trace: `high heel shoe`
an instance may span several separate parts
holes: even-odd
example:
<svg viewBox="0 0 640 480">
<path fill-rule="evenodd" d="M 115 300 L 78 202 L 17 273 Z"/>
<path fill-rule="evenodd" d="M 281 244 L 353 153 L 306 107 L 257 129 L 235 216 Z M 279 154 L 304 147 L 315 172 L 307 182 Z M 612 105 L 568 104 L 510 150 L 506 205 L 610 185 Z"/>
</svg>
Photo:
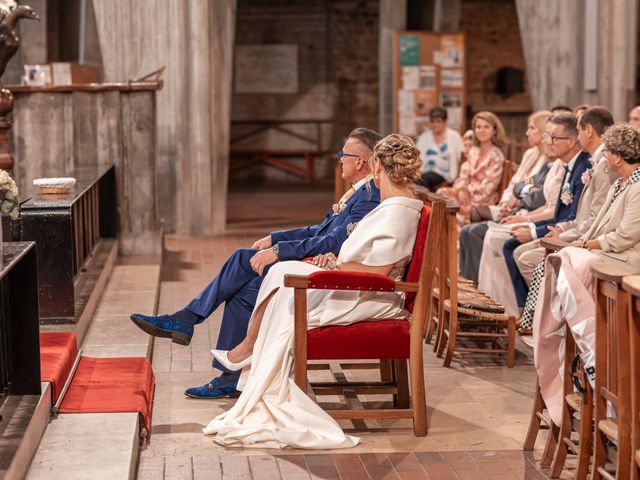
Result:
<svg viewBox="0 0 640 480">
<path fill-rule="evenodd" d="M 231 371 L 238 371 L 247 366 L 251 364 L 252 359 L 251 355 L 245 359 L 240 362 L 236 363 L 229 360 L 228 355 L 228 351 L 221 350 L 217 350 L 213 349 L 211 351 L 215 359 L 226 368 Z"/>
</svg>

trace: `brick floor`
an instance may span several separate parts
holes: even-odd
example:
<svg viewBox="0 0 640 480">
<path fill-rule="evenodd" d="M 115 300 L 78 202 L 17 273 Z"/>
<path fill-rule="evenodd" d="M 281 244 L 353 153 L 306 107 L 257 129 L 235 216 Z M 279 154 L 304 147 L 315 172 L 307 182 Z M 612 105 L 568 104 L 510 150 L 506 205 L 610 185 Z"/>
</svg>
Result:
<svg viewBox="0 0 640 480">
<path fill-rule="evenodd" d="M 361 437 L 362 443 L 353 449 L 336 451 L 226 449 L 217 445 L 200 430 L 213 417 L 230 408 L 234 400 L 228 399 L 214 401 L 185 399 L 184 388 L 205 383 L 218 374 L 211 367 L 210 349 L 215 345 L 221 317 L 220 308 L 206 322 L 198 326 L 190 346 L 184 347 L 173 344 L 167 339 L 156 339 L 153 360 L 157 381 L 151 441 L 141 455 L 138 474 L 139 480 L 160 479 L 275 479 L 298 480 L 315 478 L 352 480 L 367 479 L 546 479 L 545 475 L 537 470 L 534 455 L 520 451 L 529 418 L 535 376 L 530 352 L 520 345 L 515 369 L 507 369 L 501 360 L 479 358 L 456 362 L 448 369 L 442 368 L 442 360 L 435 357 L 430 346 L 426 346 L 424 363 L 429 413 L 429 434 L 422 438 L 414 438 L 410 421 L 402 420 L 360 422 L 356 427 L 347 421 L 340 423 L 349 433 Z M 229 201 L 229 234 L 217 237 L 199 238 L 167 236 L 159 308 L 160 313 L 171 312 L 181 308 L 205 286 L 234 249 L 248 246 L 271 230 L 307 224 L 321 220 L 332 201 L 331 191 L 288 192 L 246 191 L 231 193 Z"/>
</svg>

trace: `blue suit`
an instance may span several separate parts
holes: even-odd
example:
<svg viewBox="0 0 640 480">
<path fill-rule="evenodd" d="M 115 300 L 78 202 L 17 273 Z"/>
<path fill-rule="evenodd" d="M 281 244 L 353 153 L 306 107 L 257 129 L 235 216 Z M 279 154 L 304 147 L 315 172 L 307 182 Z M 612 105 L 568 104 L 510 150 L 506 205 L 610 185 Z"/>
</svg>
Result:
<svg viewBox="0 0 640 480">
<path fill-rule="evenodd" d="M 263 276 L 259 276 L 251 267 L 250 260 L 258 250 L 245 248 L 236 250 L 225 263 L 212 282 L 185 308 L 201 318 L 194 324 L 203 322 L 219 305 L 226 302 L 216 348 L 222 350 L 231 350 L 245 338 L 249 321 L 254 308 L 260 286 L 268 271 L 268 266 L 264 271 Z M 335 215 L 331 210 L 321 224 L 285 231 L 276 231 L 271 233 L 272 244 L 279 247 L 278 260 L 294 260 L 330 252 L 338 255 L 341 246 L 357 222 L 378 205 L 380 201 L 380 193 L 371 180 L 368 189 L 366 184 L 361 187 L 347 200 L 345 210 Z M 227 371 L 215 360 L 213 366 L 221 370 Z"/>
<path fill-rule="evenodd" d="M 543 238 L 549 231 L 548 226 L 554 226 L 558 223 L 573 220 L 575 219 L 580 196 L 584 187 L 582 180 L 582 173 L 592 166 L 589 160 L 590 156 L 587 152 L 581 152 L 576 161 L 571 172 L 566 172 L 562 182 L 563 187 L 565 183 L 567 175 L 570 175 L 569 188 L 573 198 L 570 204 L 566 205 L 561 201 L 562 193 L 562 187 L 557 202 L 553 219 L 537 222 L 535 223 L 537 238 Z M 528 287 L 517 266 L 514 256 L 514 251 L 521 244 L 517 239 L 511 238 L 506 241 L 503 247 L 503 252 L 515 293 L 519 308 L 525 306 L 528 291 Z"/>
</svg>

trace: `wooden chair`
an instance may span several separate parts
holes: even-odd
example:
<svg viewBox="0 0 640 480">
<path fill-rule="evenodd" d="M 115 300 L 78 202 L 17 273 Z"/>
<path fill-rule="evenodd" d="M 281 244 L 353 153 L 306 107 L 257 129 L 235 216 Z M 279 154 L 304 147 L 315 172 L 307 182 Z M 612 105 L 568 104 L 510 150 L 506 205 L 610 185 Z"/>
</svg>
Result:
<svg viewBox="0 0 640 480">
<path fill-rule="evenodd" d="M 344 394 L 351 409 L 327 409 L 330 415 L 338 419 L 412 418 L 415 436 L 425 436 L 427 432 L 426 401 L 423 364 L 423 343 L 425 323 L 430 314 L 432 291 L 436 257 L 430 253 L 438 250 L 444 224 L 444 202 L 433 202 L 431 208 L 423 207 L 412 259 L 404 282 L 396 282 L 382 275 L 342 271 L 326 271 L 316 272 L 308 276 L 290 275 L 285 276 L 285 286 L 294 288 L 294 319 L 295 323 L 294 346 L 294 376 L 296 384 L 314 396 Z M 307 330 L 307 293 L 309 289 L 394 291 L 406 293 L 405 305 L 413 311 L 412 321 L 398 320 L 366 321 L 344 326 L 331 326 Z M 340 378 L 338 382 L 307 383 L 308 360 L 361 360 L 379 359 L 390 360 L 397 365 L 395 382 L 347 382 Z M 366 410 L 361 408 L 352 392 L 359 393 L 389 393 L 406 398 L 397 409 L 378 408 Z M 409 382 L 411 387 L 411 405 L 408 401 Z M 409 379 L 406 374 L 407 359 L 409 363 Z"/>
<path fill-rule="evenodd" d="M 449 367 L 454 353 L 471 352 L 506 354 L 508 367 L 512 367 L 515 362 L 515 318 L 505 315 L 503 307 L 475 289 L 472 282 L 458 275 L 458 228 L 456 215 L 460 208 L 454 200 L 444 199 L 446 203 L 445 210 L 445 227 L 443 232 L 442 245 L 438 255 L 436 272 L 437 280 L 432 296 L 432 315 L 427 321 L 425 340 L 429 344 L 435 335 L 434 350 L 440 358 L 446 350 L 444 365 Z M 459 346 L 457 341 L 458 337 L 479 341 L 492 342 L 494 348 L 476 348 Z M 424 196 L 425 201 L 434 200 L 439 196 L 426 192 Z M 497 342 L 506 339 L 506 347 L 497 349 Z M 458 329 L 459 321 L 462 328 Z"/>
<path fill-rule="evenodd" d="M 502 175 L 498 190 L 499 195 L 502 196 L 502 194 L 509 184 L 519 165 L 519 164 L 513 161 L 509 160 L 505 160 L 504 163 Z"/>
<path fill-rule="evenodd" d="M 436 340 L 434 349 L 440 359 L 444 354 L 444 366 L 449 367 L 455 353 L 484 353 L 506 355 L 508 368 L 514 367 L 515 361 L 515 317 L 504 314 L 504 307 L 478 291 L 470 281 L 458 275 L 458 229 L 455 213 L 449 213 L 446 217 L 446 229 L 445 246 L 443 250 L 445 268 L 440 282 L 439 309 Z M 467 347 L 460 345 L 459 339 L 481 343 L 491 342 L 489 349 L 478 346 Z M 501 347 L 500 342 L 505 343 Z"/>
<path fill-rule="evenodd" d="M 604 262 L 592 266 L 592 272 L 596 279 L 597 298 L 596 314 L 595 412 L 594 454 L 591 479 L 596 480 L 616 478 L 620 480 L 630 478 L 631 452 L 631 397 L 629 386 L 631 380 L 628 311 L 629 307 L 629 292 L 621 288 L 623 277 L 631 273 Z M 605 469 L 608 460 L 614 463 L 615 475 Z M 608 405 L 615 410 L 615 414 L 609 409 Z"/>
<path fill-rule="evenodd" d="M 591 454 L 593 422 L 593 391 L 584 374 L 582 361 L 578 362 L 576 375 L 584 391 L 578 391 L 575 387 L 573 381 L 572 364 L 578 352 L 570 327 L 565 326 L 565 346 L 563 371 L 563 396 L 564 400 L 562 422 L 559 429 L 557 445 L 554 455 L 550 474 L 551 478 L 559 478 L 565 465 L 567 454 L 570 452 L 577 455 L 577 464 L 573 479 L 584 480 L 588 477 Z M 572 438 L 573 432 L 579 435 L 577 444 Z"/>
<path fill-rule="evenodd" d="M 537 437 L 541 429 L 548 430 L 547 438 L 540 462 L 540 468 L 549 468 L 552 462 L 555 450 L 558 442 L 559 432 L 559 427 L 553 423 L 546 409 L 546 405 L 540 391 L 538 379 L 536 376 L 535 391 L 533 409 L 528 430 L 523 447 L 523 451 L 533 451 Z"/>
<path fill-rule="evenodd" d="M 630 387 L 632 400 L 631 421 L 632 432 L 631 441 L 631 465 L 630 463 L 631 477 L 634 480 L 640 480 L 640 276 L 628 276 L 623 279 L 623 288 L 630 294 L 629 315 L 629 334 L 630 352 L 629 361 L 631 368 L 631 380 Z"/>
<path fill-rule="evenodd" d="M 574 473 L 574 479 L 585 479 L 588 474 L 592 440 L 593 392 L 589 384 L 579 370 L 578 376 L 585 389 L 584 393 L 575 391 L 571 378 L 572 374 L 570 367 L 577 353 L 577 349 L 570 329 L 566 326 L 565 331 L 564 370 L 563 397 L 563 419 L 560 427 L 553 424 L 546 411 L 546 406 L 540 392 L 539 383 L 536 377 L 535 398 L 529 427 L 523 450 L 533 450 L 538 433 L 543 428 L 547 428 L 549 432 L 540 464 L 541 468 L 551 468 L 551 478 L 558 478 L 563 470 L 568 452 L 577 454 L 577 467 Z M 559 251 L 569 244 L 556 238 L 542 238 L 541 244 L 545 249 L 545 256 Z M 572 439 L 572 433 L 578 433 L 578 440 L 577 445 Z"/>
</svg>

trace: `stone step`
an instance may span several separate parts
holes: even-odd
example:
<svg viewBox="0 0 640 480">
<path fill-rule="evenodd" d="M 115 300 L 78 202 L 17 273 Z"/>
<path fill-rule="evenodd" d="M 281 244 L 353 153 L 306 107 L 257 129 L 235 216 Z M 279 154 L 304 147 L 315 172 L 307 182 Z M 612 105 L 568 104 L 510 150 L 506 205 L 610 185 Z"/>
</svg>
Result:
<svg viewBox="0 0 640 480">
<path fill-rule="evenodd" d="M 30 480 L 79 479 L 106 480 L 134 479 L 139 447 L 138 413 L 88 413 L 86 414 L 61 414 L 48 426 L 26 476 Z"/>
<path fill-rule="evenodd" d="M 26 478 L 47 480 L 85 478 L 98 479 L 135 479 L 140 442 L 139 431 L 139 417 L 137 413 L 88 413 L 84 414 L 61 414 L 49 424 L 34 458 Z M 92 318 L 81 346 L 83 355 L 93 357 L 150 357 L 153 349 L 153 338 L 135 327 L 128 317 L 131 312 L 156 314 L 159 291 L 161 256 L 120 258 L 112 271 Z"/>
</svg>

